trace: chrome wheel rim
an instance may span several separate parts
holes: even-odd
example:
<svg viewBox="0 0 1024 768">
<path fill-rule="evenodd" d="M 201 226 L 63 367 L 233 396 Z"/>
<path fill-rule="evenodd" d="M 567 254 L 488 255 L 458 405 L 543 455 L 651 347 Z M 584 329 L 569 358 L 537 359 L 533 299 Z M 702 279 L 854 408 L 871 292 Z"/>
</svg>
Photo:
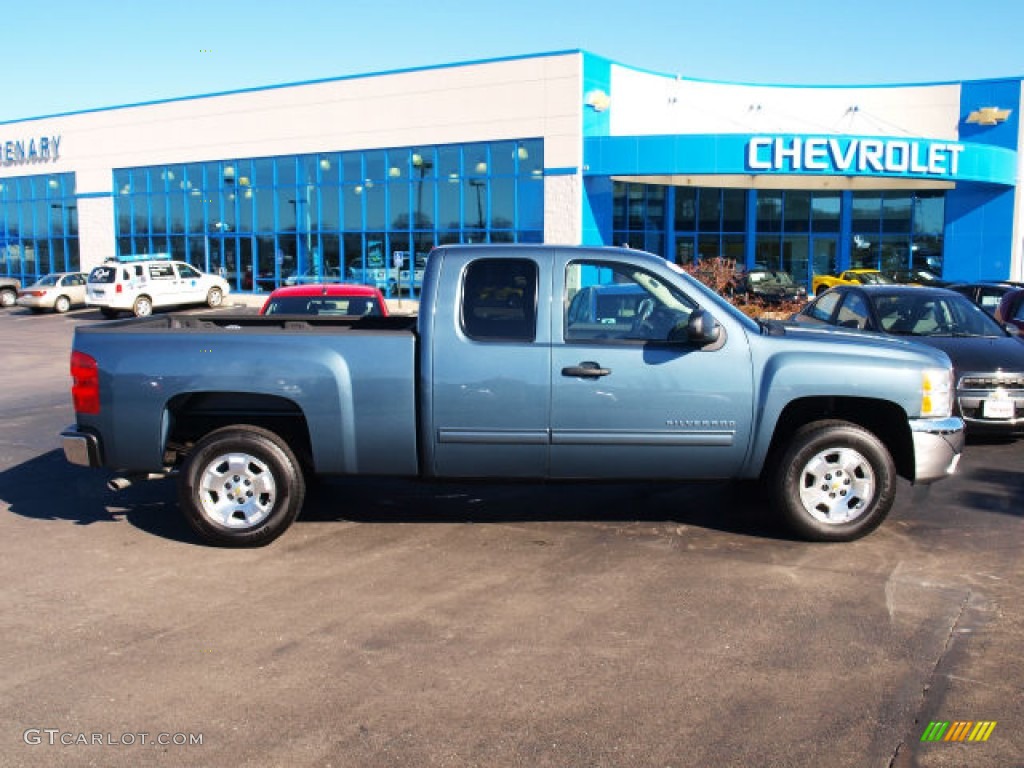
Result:
<svg viewBox="0 0 1024 768">
<path fill-rule="evenodd" d="M 70 303 L 68 299 L 64 297 L 59 297 L 55 303 L 55 310 L 60 313 L 66 312 L 70 307 Z"/>
<path fill-rule="evenodd" d="M 4 290 L 6 291 L 0 292 L 0 305 L 5 307 L 9 307 L 14 306 L 16 300 L 16 296 L 12 292 Z"/>
<path fill-rule="evenodd" d="M 817 521 L 832 525 L 846 524 L 856 520 L 868 510 L 875 496 L 877 484 L 874 472 L 869 461 L 859 452 L 850 448 L 830 448 L 817 453 L 802 468 L 800 476 L 800 500 L 805 510 Z"/>
<path fill-rule="evenodd" d="M 250 454 L 238 452 L 220 455 L 207 463 L 200 476 L 198 491 L 203 514 L 212 522 L 218 525 L 234 529 L 246 529 L 260 525 L 271 514 L 277 499 L 276 480 L 266 463 Z"/>
<path fill-rule="evenodd" d="M 135 312 L 137 316 L 142 317 L 150 315 L 152 311 L 152 304 L 147 300 L 139 300 L 136 304 Z"/>
<path fill-rule="evenodd" d="M 217 289 L 212 289 L 209 294 L 208 299 L 208 306 L 213 307 L 219 306 L 222 302 L 223 297 L 221 291 Z"/>
</svg>

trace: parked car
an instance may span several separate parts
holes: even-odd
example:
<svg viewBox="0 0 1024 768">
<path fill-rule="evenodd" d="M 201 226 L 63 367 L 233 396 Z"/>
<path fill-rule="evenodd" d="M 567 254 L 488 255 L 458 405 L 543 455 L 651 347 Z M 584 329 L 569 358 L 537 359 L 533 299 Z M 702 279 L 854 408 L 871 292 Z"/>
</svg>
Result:
<svg viewBox="0 0 1024 768">
<path fill-rule="evenodd" d="M 315 272 L 308 272 L 304 273 L 292 272 L 284 278 L 283 284 L 287 286 L 307 284 L 313 284 L 335 282 L 341 282 L 342 278 L 340 269 L 337 267 L 329 267 L 323 271 L 322 276 L 318 276 Z"/>
<path fill-rule="evenodd" d="M 876 269 L 855 268 L 844 271 L 837 276 L 821 275 L 814 275 L 812 279 L 812 291 L 816 296 L 821 294 L 830 288 L 839 285 L 860 285 L 883 284 L 894 284 L 893 279 Z"/>
<path fill-rule="evenodd" d="M 158 256 L 133 256 L 108 261 L 90 272 L 87 282 L 87 305 L 97 307 L 105 317 L 111 318 L 124 311 L 131 312 L 138 317 L 150 315 L 154 308 L 206 303 L 211 308 L 219 307 L 230 291 L 229 283 L 220 276 L 204 273 L 187 263 Z"/>
<path fill-rule="evenodd" d="M 262 315 L 285 314 L 351 316 L 388 316 L 388 310 L 384 297 L 379 289 L 371 286 L 349 284 L 327 283 L 289 286 L 276 289 L 269 296 L 260 311 Z"/>
<path fill-rule="evenodd" d="M 14 278 L 6 277 L 0 277 L 0 306 L 5 307 L 11 307 L 15 305 L 18 292 L 21 287 L 20 281 Z"/>
<path fill-rule="evenodd" d="M 885 273 L 895 284 L 923 285 L 921 286 L 944 287 L 950 285 L 950 282 L 942 279 L 939 275 L 927 269 L 921 268 L 912 268 L 914 269 L 896 270 Z"/>
<path fill-rule="evenodd" d="M 757 298 L 767 303 L 776 304 L 788 301 L 804 301 L 807 297 L 807 291 L 805 286 L 796 282 L 790 273 L 786 271 L 766 268 L 754 268 L 738 276 L 734 292 L 738 294 L 746 294 Z"/>
<path fill-rule="evenodd" d="M 75 306 L 84 306 L 86 302 L 86 274 L 82 272 L 60 272 L 47 275 L 18 292 L 17 305 L 27 307 L 33 311 L 53 310 L 58 313 L 63 313 Z"/>
<path fill-rule="evenodd" d="M 816 299 L 793 317 L 796 322 L 805 325 L 830 325 L 905 337 L 944 351 L 953 363 L 958 411 L 970 431 L 1024 431 L 1024 341 L 1016 334 L 1009 332 L 989 315 L 961 294 L 942 288 L 899 286 L 840 286 Z"/>
<path fill-rule="evenodd" d="M 1004 294 L 994 313 L 996 320 L 1006 325 L 1011 325 L 1024 332 L 1024 288 L 1017 288 Z"/>
<path fill-rule="evenodd" d="M 981 281 L 970 283 L 957 283 L 947 287 L 965 296 L 990 314 L 994 314 L 1003 296 L 1016 289 L 1024 287 L 1024 283 L 1008 281 Z"/>
</svg>

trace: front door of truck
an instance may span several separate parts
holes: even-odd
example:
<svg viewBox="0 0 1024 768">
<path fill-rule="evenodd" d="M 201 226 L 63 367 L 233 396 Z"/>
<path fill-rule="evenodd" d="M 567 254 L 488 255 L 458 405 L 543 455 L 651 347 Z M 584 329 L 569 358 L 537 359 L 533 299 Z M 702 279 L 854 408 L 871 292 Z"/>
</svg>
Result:
<svg viewBox="0 0 1024 768">
<path fill-rule="evenodd" d="M 554 275 L 555 290 L 564 297 L 564 315 L 552 317 L 551 477 L 561 478 L 711 478 L 732 476 L 746 457 L 752 417 L 752 380 L 748 341 L 737 325 L 723 342 L 702 347 L 668 339 L 674 328 L 683 328 L 699 304 L 662 277 L 622 262 L 590 260 L 569 262 L 564 276 Z"/>
<path fill-rule="evenodd" d="M 430 428 L 428 467 L 442 477 L 545 477 L 548 472 L 550 379 L 549 307 L 537 297 L 549 295 L 550 275 L 549 261 L 501 256 L 464 259 L 448 256 L 441 262 L 435 306 L 459 306 L 455 317 L 434 314 L 429 339 L 423 341 L 432 354 L 426 365 L 432 382 L 431 397 L 428 403 Z"/>
</svg>

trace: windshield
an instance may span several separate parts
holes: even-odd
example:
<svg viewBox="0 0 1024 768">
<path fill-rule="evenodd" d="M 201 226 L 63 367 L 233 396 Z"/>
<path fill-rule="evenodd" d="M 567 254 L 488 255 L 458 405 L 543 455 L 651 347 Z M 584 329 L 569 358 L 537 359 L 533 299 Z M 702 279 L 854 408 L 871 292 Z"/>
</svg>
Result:
<svg viewBox="0 0 1024 768">
<path fill-rule="evenodd" d="M 873 297 L 874 306 L 882 327 L 886 332 L 898 335 L 917 336 L 1001 337 L 1007 334 L 993 318 L 966 298 L 957 294 L 945 294 L 925 293 L 923 288 L 921 295 L 901 294 L 884 294 Z"/>
<path fill-rule="evenodd" d="M 863 273 L 853 273 L 854 278 L 863 284 L 891 284 L 895 283 L 892 279 L 878 272 L 867 272 Z"/>
<path fill-rule="evenodd" d="M 263 314 L 275 314 L 325 315 L 344 316 L 362 316 L 369 315 L 378 316 L 383 315 L 376 300 L 371 297 L 318 297 L 285 296 L 272 299 Z"/>
</svg>

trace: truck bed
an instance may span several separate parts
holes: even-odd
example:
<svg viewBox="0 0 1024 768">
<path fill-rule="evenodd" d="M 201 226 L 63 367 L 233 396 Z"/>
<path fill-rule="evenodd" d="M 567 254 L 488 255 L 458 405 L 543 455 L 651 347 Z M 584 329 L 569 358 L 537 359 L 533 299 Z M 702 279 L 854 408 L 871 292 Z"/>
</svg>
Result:
<svg viewBox="0 0 1024 768">
<path fill-rule="evenodd" d="M 412 316 L 366 317 L 355 317 L 291 315 L 226 314 L 222 313 L 200 314 L 170 313 L 141 318 L 131 318 L 78 327 L 78 333 L 88 333 L 116 331 L 122 333 L 150 333 L 164 330 L 185 331 L 192 330 L 208 332 L 220 329 L 228 331 L 254 331 L 262 333 L 278 329 L 291 332 L 331 330 L 344 331 L 381 331 L 408 332 L 416 330 L 417 318 Z"/>
<path fill-rule="evenodd" d="M 335 317 L 210 313 L 196 314 L 173 313 L 79 326 L 76 330 L 75 349 L 99 361 L 101 412 L 79 415 L 79 423 L 104 436 L 103 450 L 109 466 L 132 471 L 155 471 L 162 465 L 165 446 L 189 440 L 188 424 L 238 420 L 240 407 L 252 421 L 262 412 L 303 424 L 314 469 L 321 474 L 379 474 L 416 475 L 418 471 L 416 374 L 418 342 L 415 317 Z"/>
</svg>

